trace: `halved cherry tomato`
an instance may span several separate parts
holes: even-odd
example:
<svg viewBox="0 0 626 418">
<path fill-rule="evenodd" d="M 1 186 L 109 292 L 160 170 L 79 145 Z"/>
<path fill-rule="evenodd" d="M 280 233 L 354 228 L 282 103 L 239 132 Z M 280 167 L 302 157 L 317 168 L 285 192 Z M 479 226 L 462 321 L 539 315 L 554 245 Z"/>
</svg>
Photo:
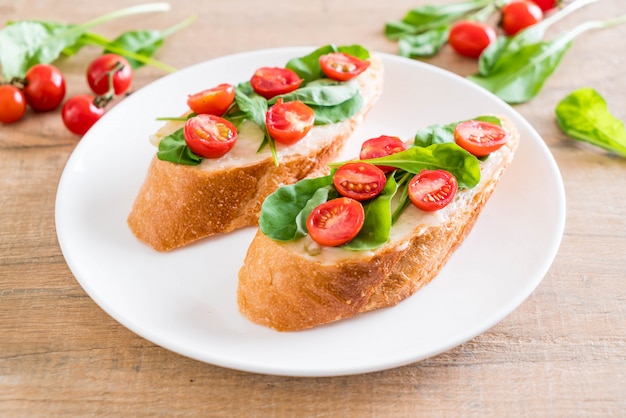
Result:
<svg viewBox="0 0 626 418">
<path fill-rule="evenodd" d="M 285 94 L 295 90 L 302 84 L 303 80 L 293 71 L 285 68 L 277 67 L 263 67 L 256 70 L 250 81 L 252 87 L 256 93 L 268 99 L 270 99 L 278 95 Z"/>
<path fill-rule="evenodd" d="M 505 33 L 510 36 L 514 35 L 524 29 L 537 23 L 543 19 L 543 11 L 537 4 L 529 0 L 515 0 L 505 5 L 501 11 L 502 14 L 500 23 Z"/>
<path fill-rule="evenodd" d="M 484 50 L 495 40 L 497 35 L 495 29 L 483 22 L 467 20 L 456 22 L 451 28 L 448 39 L 449 44 L 458 54 L 472 58 L 478 58 Z"/>
<path fill-rule="evenodd" d="M 52 110 L 58 107 L 63 100 L 66 90 L 65 80 L 61 72 L 55 66 L 48 64 L 36 64 L 27 71 L 25 78 L 24 94 L 27 104 L 31 106 L 34 110 L 43 112 Z"/>
<path fill-rule="evenodd" d="M 325 246 L 337 246 L 342 245 L 348 242 L 357 236 L 363 225 L 365 216 L 363 207 L 359 201 L 344 197 L 340 197 L 326 202 L 316 207 L 307 218 L 306 226 L 309 234 L 312 239 L 319 244 Z"/>
<path fill-rule="evenodd" d="M 440 170 L 423 170 L 412 178 L 409 184 L 408 192 L 411 202 L 418 208 L 425 211 L 434 211 L 442 208 L 446 206 L 453 200 L 458 188 L 458 183 L 456 179 L 449 171 Z"/>
<path fill-rule="evenodd" d="M 347 81 L 353 79 L 367 69 L 370 65 L 370 61 L 362 60 L 350 55 L 344 53 L 336 52 L 320 56 L 319 61 L 322 71 L 328 77 L 340 81 Z"/>
<path fill-rule="evenodd" d="M 335 173 L 333 177 L 333 182 L 336 189 L 342 196 L 351 198 L 360 201 L 371 199 L 381 193 L 385 186 L 386 182 L 386 177 L 384 172 L 379 168 L 374 165 L 363 162 L 354 162 L 342 165 Z"/>
<path fill-rule="evenodd" d="M 204 114 L 200 114 L 187 120 L 184 127 L 184 136 L 186 143 L 191 150 L 202 157 L 209 158 L 218 158 L 226 154 L 234 146 L 237 139 L 237 131 L 234 125 L 227 120 L 219 116 Z"/>
<path fill-rule="evenodd" d="M 362 144 L 359 158 L 363 160 L 384 157 L 406 150 L 407 148 L 403 141 L 399 137 L 382 135 L 380 137 L 369 139 Z M 385 172 L 392 171 L 395 167 L 376 165 Z"/>
<path fill-rule="evenodd" d="M 230 84 L 224 83 L 212 88 L 203 90 L 197 93 L 188 96 L 187 104 L 191 110 L 197 114 L 211 114 L 221 116 L 225 113 L 233 102 L 235 96 L 234 87 Z"/>
<path fill-rule="evenodd" d="M 270 107 L 266 115 L 266 125 L 270 136 L 278 142 L 288 145 L 294 144 L 306 135 L 314 124 L 314 110 L 300 101 L 293 101 L 284 103 L 282 99 L 278 99 L 276 104 Z"/>
<path fill-rule="evenodd" d="M 26 100 L 23 92 L 16 86 L 9 84 L 0 84 L 0 122 L 5 123 L 12 123 L 21 119 L 26 111 Z"/>
<path fill-rule="evenodd" d="M 509 133 L 503 128 L 495 124 L 483 121 L 471 120 L 459 123 L 454 130 L 454 139 L 457 144 L 469 152 L 477 157 L 483 157 L 497 150 L 507 142 L 509 138 Z"/>
</svg>

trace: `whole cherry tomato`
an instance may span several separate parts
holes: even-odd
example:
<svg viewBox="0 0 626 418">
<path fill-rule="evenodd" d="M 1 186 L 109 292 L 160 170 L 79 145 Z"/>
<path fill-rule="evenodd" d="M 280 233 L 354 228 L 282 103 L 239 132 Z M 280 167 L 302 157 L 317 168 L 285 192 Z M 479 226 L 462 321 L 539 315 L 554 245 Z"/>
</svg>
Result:
<svg viewBox="0 0 626 418">
<path fill-rule="evenodd" d="M 359 158 L 363 160 L 384 157 L 406 150 L 406 146 L 402 140 L 399 137 L 382 135 L 382 136 L 370 139 L 364 142 L 361 147 Z M 395 167 L 376 165 L 385 172 L 392 171 Z"/>
<path fill-rule="evenodd" d="M 497 150 L 507 142 L 509 138 L 509 133 L 503 128 L 495 124 L 482 121 L 470 120 L 459 123 L 454 130 L 454 139 L 457 144 L 472 154 L 478 157 L 483 157 Z"/>
<path fill-rule="evenodd" d="M 455 177 L 449 172 L 444 170 L 439 169 L 437 170 L 423 170 L 412 178 L 409 184 L 408 192 L 410 201 L 418 208 L 425 211 L 434 211 L 442 208 L 448 205 L 453 199 L 456 194 L 458 187 L 458 183 Z"/>
<path fill-rule="evenodd" d="M 105 95 L 109 90 L 109 77 L 111 76 L 115 95 L 121 95 L 127 92 L 131 85 L 133 77 L 133 71 L 131 66 L 125 58 L 116 54 L 104 54 L 93 60 L 88 67 L 86 75 L 88 84 L 94 93 L 98 95 Z"/>
<path fill-rule="evenodd" d="M 270 136 L 276 141 L 286 145 L 294 144 L 305 136 L 314 124 L 314 110 L 300 101 L 293 101 L 284 103 L 282 99 L 278 99 L 276 104 L 270 107 L 266 114 L 266 125 Z"/>
<path fill-rule="evenodd" d="M 320 56 L 319 61 L 322 71 L 329 78 L 340 81 L 347 81 L 353 79 L 364 71 L 369 67 L 370 62 L 366 60 L 362 60 L 350 55 L 343 53 L 338 52 L 334 53 L 331 53 Z"/>
<path fill-rule="evenodd" d="M 324 246 L 337 246 L 342 245 L 348 242 L 358 235 L 364 223 L 365 216 L 363 207 L 361 203 L 353 199 L 341 197 L 326 202 L 314 208 L 308 217 L 306 224 L 307 230 L 311 238 L 317 243 Z"/>
<path fill-rule="evenodd" d="M 543 19 L 543 10 L 536 4 L 529 0 L 516 0 L 507 4 L 502 8 L 501 25 L 505 33 L 510 36 L 514 35 L 524 29 L 537 23 Z"/>
<path fill-rule="evenodd" d="M 36 64 L 29 69 L 25 76 L 25 81 L 24 94 L 27 104 L 37 111 L 49 111 L 54 109 L 60 105 L 65 95 L 66 89 L 65 80 L 61 72 L 55 66 L 48 64 Z"/>
<path fill-rule="evenodd" d="M 72 132 L 78 135 L 83 135 L 105 114 L 105 109 L 96 105 L 94 102 L 95 98 L 92 96 L 87 94 L 74 96 L 67 100 L 63 106 L 62 111 L 62 119 L 66 127 Z"/>
<path fill-rule="evenodd" d="M 333 177 L 334 186 L 341 195 L 347 197 L 360 201 L 368 200 L 375 197 L 381 193 L 385 186 L 386 182 L 386 177 L 384 172 L 376 166 L 365 162 L 355 162 L 342 165 L 335 173 Z"/>
<path fill-rule="evenodd" d="M 450 30 L 448 41 L 450 45 L 455 51 L 461 55 L 472 58 L 476 58 L 495 40 L 497 35 L 495 29 L 488 25 L 482 22 L 469 20 L 463 20 L 454 24 Z"/>
<path fill-rule="evenodd" d="M 5 123 L 12 123 L 21 119 L 25 112 L 26 108 L 26 100 L 23 92 L 16 86 L 9 84 L 2 84 L 0 87 L 0 122 Z"/>
<path fill-rule="evenodd" d="M 238 135 L 235 126 L 227 120 L 218 116 L 206 114 L 201 114 L 191 118 L 186 121 L 183 132 L 187 146 L 195 153 L 205 158 L 218 158 L 226 154 L 235 145 Z"/>
<path fill-rule="evenodd" d="M 557 7 L 561 1 L 562 0 L 533 0 L 533 2 L 539 6 L 542 10 L 544 13 L 549 11 Z"/>
<path fill-rule="evenodd" d="M 267 99 L 296 90 L 302 84 L 303 80 L 293 71 L 285 68 L 277 67 L 263 67 L 256 70 L 250 81 L 252 87 L 256 93 Z"/>
<path fill-rule="evenodd" d="M 212 114 L 218 116 L 222 116 L 228 109 L 233 102 L 235 97 L 234 88 L 231 84 L 224 83 L 212 88 L 203 90 L 197 93 L 188 96 L 187 103 L 191 110 L 197 114 Z"/>
</svg>

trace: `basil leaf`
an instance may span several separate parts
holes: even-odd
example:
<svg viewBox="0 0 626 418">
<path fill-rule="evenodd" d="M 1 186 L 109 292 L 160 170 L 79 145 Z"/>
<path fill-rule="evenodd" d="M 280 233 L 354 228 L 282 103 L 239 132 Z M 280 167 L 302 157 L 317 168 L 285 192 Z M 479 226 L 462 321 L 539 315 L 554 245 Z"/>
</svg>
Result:
<svg viewBox="0 0 626 418">
<path fill-rule="evenodd" d="M 201 157 L 191 151 L 187 145 L 184 138 L 183 128 L 179 128 L 178 130 L 160 140 L 157 155 L 157 157 L 162 160 L 187 165 L 198 165 L 202 161 Z"/>
<path fill-rule="evenodd" d="M 345 120 L 355 115 L 362 109 L 364 102 L 361 94 L 357 92 L 352 98 L 336 106 L 323 106 L 309 105 L 314 111 L 315 115 L 315 119 L 314 121 L 315 125 L 321 125 L 337 123 Z"/>
<path fill-rule="evenodd" d="M 399 50 L 399 55 L 410 58 L 419 57 L 428 57 L 436 55 L 447 42 L 450 28 L 449 26 L 441 26 L 417 34 L 406 34 L 400 37 L 398 42 Z"/>
<path fill-rule="evenodd" d="M 595 90 L 591 88 L 581 88 L 571 93 L 559 102 L 556 108 L 557 123 L 563 132 L 574 139 L 586 142 L 626 158 L 626 129 L 621 121 L 611 114 L 605 99 Z"/>
<path fill-rule="evenodd" d="M 411 147 L 404 151 L 389 156 L 366 160 L 365 161 L 377 165 L 386 165 L 401 169 L 411 173 L 416 174 L 425 169 L 442 169 L 451 173 L 456 177 L 459 187 L 473 188 L 480 180 L 480 171 L 479 162 L 477 158 L 454 143 L 444 143 L 442 144 L 434 144 L 427 147 Z"/>
<path fill-rule="evenodd" d="M 259 221 L 259 227 L 263 233 L 274 240 L 283 241 L 293 240 L 298 234 L 298 226 L 296 220 L 307 204 L 316 194 L 318 189 L 332 185 L 332 176 L 327 176 L 301 180 L 294 184 L 281 187 L 267 197 L 262 205 L 262 209 Z"/>
<path fill-rule="evenodd" d="M 375 198 L 363 204 L 364 208 L 365 216 L 364 224 L 356 237 L 352 240 L 344 245 L 343 248 L 354 250 L 371 250 L 379 247 L 388 241 L 391 228 L 392 217 L 391 214 L 391 200 L 395 194 L 398 188 L 394 176 L 390 175 L 382 192 Z"/>
<path fill-rule="evenodd" d="M 280 97 L 286 102 L 298 100 L 308 105 L 325 106 L 336 106 L 350 99 L 359 92 L 358 84 L 354 81 L 344 82 L 340 82 L 327 79 L 321 79 L 310 83 L 292 92 L 274 97 L 269 102 L 270 105 L 275 103 Z"/>
<path fill-rule="evenodd" d="M 448 143 L 454 143 L 454 129 L 461 121 L 447 124 L 434 124 L 421 129 L 416 134 L 414 140 L 414 145 L 422 147 L 426 147 L 433 144 Z M 498 117 L 492 116 L 479 116 L 471 119 L 489 122 L 502 127 L 502 122 Z"/>
</svg>

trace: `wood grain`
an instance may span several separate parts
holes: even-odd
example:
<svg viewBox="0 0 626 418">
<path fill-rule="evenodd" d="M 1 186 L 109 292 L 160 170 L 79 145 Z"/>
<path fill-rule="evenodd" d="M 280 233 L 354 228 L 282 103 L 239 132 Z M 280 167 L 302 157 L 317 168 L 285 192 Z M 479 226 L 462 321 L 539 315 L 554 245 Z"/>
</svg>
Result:
<svg viewBox="0 0 626 418">
<path fill-rule="evenodd" d="M 603 31 L 590 32 L 576 40 L 557 71 L 534 100 L 515 108 L 539 131 L 555 158 L 564 178 L 567 200 L 566 230 L 558 255 L 541 285 L 517 310 L 487 332 L 445 353 L 404 367 L 364 375 L 324 378 L 293 378 L 244 373 L 194 361 L 163 349 L 135 335 L 108 316 L 82 290 L 65 263 L 57 241 L 54 219 L 56 189 L 64 164 L 79 140 L 63 128 L 58 112 L 38 115 L 29 111 L 24 121 L 0 127 L 0 417 L 122 416 L 330 416 L 363 417 L 442 416 L 597 417 L 624 416 L 626 409 L 626 161 L 565 137 L 556 126 L 553 109 L 560 99 L 578 87 L 592 86 L 604 95 L 616 117 L 626 121 L 626 55 L 618 51 L 626 36 L 626 25 Z M 97 30 L 110 37 L 130 28 L 166 28 L 196 12 L 196 24 L 168 39 L 156 58 L 180 68 L 218 56 L 261 48 L 301 45 L 360 43 L 374 50 L 395 54 L 397 46 L 382 36 L 383 22 L 401 18 L 408 9 L 429 2 L 422 0 L 383 2 L 375 0 L 302 2 L 285 0 L 268 1 L 195 2 L 183 0 L 173 3 L 171 12 L 107 23 Z M 0 2 L 1 20 L 44 19 L 76 23 L 139 1 L 114 0 L 90 3 L 87 9 L 80 0 Z M 57 62 L 68 80 L 68 95 L 87 92 L 83 69 L 99 51 L 87 48 L 75 57 Z M 606 0 L 558 23 L 555 33 L 588 19 L 612 17 L 626 12 L 623 0 Z M 474 72 L 476 62 L 456 56 L 447 48 L 428 62 L 462 75 Z M 164 76 L 162 71 L 148 66 L 136 73 L 134 90 Z"/>
</svg>

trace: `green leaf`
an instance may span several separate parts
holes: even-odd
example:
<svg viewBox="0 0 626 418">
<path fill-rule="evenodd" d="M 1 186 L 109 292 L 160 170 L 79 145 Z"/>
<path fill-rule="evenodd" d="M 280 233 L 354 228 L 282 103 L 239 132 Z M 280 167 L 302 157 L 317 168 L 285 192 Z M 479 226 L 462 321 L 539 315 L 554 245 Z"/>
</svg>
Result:
<svg viewBox="0 0 626 418">
<path fill-rule="evenodd" d="M 157 157 L 162 160 L 185 165 L 197 165 L 201 163 L 202 159 L 201 157 L 191 151 L 187 145 L 184 137 L 183 128 L 181 128 L 160 140 L 158 150 Z"/>
<path fill-rule="evenodd" d="M 308 105 L 314 110 L 315 116 L 315 125 L 323 125 L 337 123 L 345 120 L 355 115 L 362 109 L 364 102 L 361 94 L 357 92 L 352 98 L 336 106 L 324 106 Z"/>
<path fill-rule="evenodd" d="M 363 204 L 365 215 L 364 224 L 356 237 L 342 247 L 351 250 L 372 250 L 379 247 L 388 241 L 392 223 L 391 208 L 391 200 L 395 194 L 398 188 L 394 176 L 390 175 L 382 192 L 374 199 L 368 201 Z"/>
<path fill-rule="evenodd" d="M 312 82 L 292 92 L 274 97 L 269 102 L 270 105 L 275 103 L 280 97 L 286 102 L 298 100 L 308 105 L 325 106 L 336 106 L 350 99 L 360 91 L 358 85 L 354 80 L 347 82 L 340 82 L 327 79 L 321 79 Z"/>
<path fill-rule="evenodd" d="M 318 189 L 332 185 L 332 175 L 322 177 L 309 179 L 304 179 L 294 184 L 281 187 L 267 197 L 262 205 L 262 210 L 259 221 L 259 226 L 262 232 L 269 237 L 275 240 L 282 241 L 289 241 L 295 239 L 298 235 L 298 225 L 296 221 L 301 212 L 306 208 L 310 200 L 315 198 L 319 198 Z"/>
<path fill-rule="evenodd" d="M 591 88 L 581 88 L 571 93 L 560 101 L 555 110 L 558 124 L 564 133 L 574 139 L 589 143 L 608 151 L 626 158 L 626 130 L 624 123 L 611 114 L 606 101 L 597 91 Z"/>
<path fill-rule="evenodd" d="M 367 49 L 360 45 L 349 45 L 337 47 L 331 44 L 320 47 L 307 55 L 297 58 L 293 58 L 286 63 L 286 68 L 290 69 L 295 72 L 303 79 L 305 84 L 325 77 L 321 69 L 319 62 L 319 58 L 323 55 L 335 52 L 342 52 L 363 60 L 368 59 L 370 55 Z"/>
<path fill-rule="evenodd" d="M 114 47 L 125 49 L 123 50 L 134 52 L 147 57 L 152 57 L 157 50 L 164 44 L 164 38 L 160 30 L 137 30 L 135 31 L 128 31 L 113 40 L 110 45 L 108 45 L 104 52 L 111 52 Z M 141 62 L 133 59 L 128 59 L 130 66 L 135 69 L 145 65 Z"/>
<path fill-rule="evenodd" d="M 338 196 L 338 194 L 332 184 L 324 187 L 319 188 L 307 202 L 303 209 L 298 214 L 296 218 L 297 232 L 295 238 L 309 234 L 306 226 L 306 222 L 310 214 L 316 207 L 325 202 Z"/>
<path fill-rule="evenodd" d="M 414 145 L 422 147 L 426 147 L 433 144 L 448 143 L 454 143 L 454 129 L 461 121 L 445 124 L 434 124 L 421 129 L 416 134 L 414 140 Z M 502 122 L 498 117 L 492 116 L 479 116 L 471 119 L 473 120 L 478 120 L 492 123 L 502 127 Z"/>
<path fill-rule="evenodd" d="M 442 144 L 434 144 L 427 147 L 421 147 L 413 146 L 404 151 L 389 156 L 373 159 L 363 160 L 372 164 L 390 166 L 404 170 L 411 173 L 416 174 L 425 169 L 433 170 L 436 169 L 443 169 L 453 174 L 456 178 L 460 187 L 472 188 L 480 181 L 480 169 L 478 159 L 462 148 L 454 143 L 444 143 Z"/>
<path fill-rule="evenodd" d="M 442 26 L 417 34 L 406 34 L 400 37 L 398 41 L 399 49 L 399 55 L 410 58 L 419 57 L 427 57 L 436 55 L 447 42 L 449 34 L 450 26 Z"/>
</svg>

